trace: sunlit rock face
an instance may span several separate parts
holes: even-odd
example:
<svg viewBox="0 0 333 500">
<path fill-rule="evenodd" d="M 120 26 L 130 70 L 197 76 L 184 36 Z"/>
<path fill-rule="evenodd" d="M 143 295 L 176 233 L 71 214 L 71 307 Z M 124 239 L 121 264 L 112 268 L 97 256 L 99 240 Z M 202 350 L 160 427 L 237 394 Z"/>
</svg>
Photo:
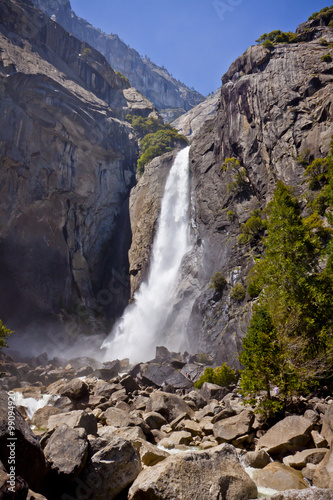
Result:
<svg viewBox="0 0 333 500">
<path fill-rule="evenodd" d="M 87 42 L 105 56 L 107 60 L 115 70 L 119 71 L 128 78 L 132 85 L 150 99 L 153 103 L 162 113 L 167 121 L 171 122 L 176 117 L 200 103 L 203 99 L 202 95 L 173 78 L 166 69 L 156 65 L 148 57 L 142 58 L 137 51 L 126 44 L 115 34 L 106 34 L 90 25 L 87 21 L 79 17 L 73 12 L 69 1 L 51 0 L 33 0 L 34 4 L 54 20 L 79 39 Z"/>
<path fill-rule="evenodd" d="M 79 312 L 83 320 L 106 311 L 109 317 L 117 313 L 128 299 L 127 254 L 130 238 L 128 211 L 128 194 L 135 181 L 137 143 L 124 119 L 127 113 L 135 112 L 147 117 L 155 109 L 151 103 L 114 72 L 103 56 L 68 33 L 27 2 L 4 0 L 2 4 L 0 92 L 0 191 L 0 268 L 1 284 L 0 317 L 15 327 L 26 324 L 33 319 L 57 320 Z"/>
</svg>

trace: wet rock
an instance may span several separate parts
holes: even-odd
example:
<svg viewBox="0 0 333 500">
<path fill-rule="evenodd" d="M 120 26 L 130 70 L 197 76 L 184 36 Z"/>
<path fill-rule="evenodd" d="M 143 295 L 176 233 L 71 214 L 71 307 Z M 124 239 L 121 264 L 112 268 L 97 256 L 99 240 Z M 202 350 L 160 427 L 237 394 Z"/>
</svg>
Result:
<svg viewBox="0 0 333 500">
<path fill-rule="evenodd" d="M 130 375 L 128 375 L 121 379 L 120 384 L 120 385 L 124 387 L 126 391 L 126 394 L 128 394 L 132 393 L 137 390 L 140 390 L 140 387 L 133 377 Z"/>
<path fill-rule="evenodd" d="M 311 439 L 311 432 L 313 425 L 308 419 L 300 416 L 289 416 L 276 424 L 271 428 L 268 431 L 264 436 L 260 438 L 257 444 L 257 449 L 265 448 L 268 453 L 272 455 L 276 455 L 286 451 L 294 452 L 305 448 Z"/>
<path fill-rule="evenodd" d="M 142 471 L 131 487 L 128 496 L 129 500 L 136 500 L 147 498 L 154 500 L 191 500 L 196 497 L 202 500 L 208 500 L 221 497 L 230 500 L 246 500 L 257 497 L 257 489 L 254 483 L 245 472 L 240 463 L 234 448 L 228 445 L 221 445 L 212 450 L 196 452 L 188 452 L 168 457 L 162 462 L 157 464 L 152 468 Z"/>
<path fill-rule="evenodd" d="M 236 415 L 217 422 L 214 425 L 213 431 L 215 439 L 220 443 L 227 442 L 231 442 L 237 438 L 244 435 L 248 434 L 250 430 L 252 423 L 254 419 L 254 415 L 253 411 L 249 410 L 244 410 L 238 415 Z"/>
<path fill-rule="evenodd" d="M 303 478 L 301 473 L 283 464 L 276 462 L 274 462 L 269 464 L 262 469 L 258 469 L 253 472 L 253 477 L 257 485 L 262 487 L 274 489 L 280 491 L 291 489 L 301 489 L 308 488 L 308 485 Z"/>
<path fill-rule="evenodd" d="M 94 455 L 89 462 L 81 475 L 81 484 L 77 493 L 80 499 L 79 492 L 84 492 L 86 500 L 103 500 L 107 499 L 112 500 L 127 487 L 131 484 L 141 471 L 141 466 L 139 453 L 133 444 L 129 441 L 119 438 L 115 438 L 110 441 L 108 445 Z"/>
<path fill-rule="evenodd" d="M 9 455 L 12 451 L 8 446 L 11 437 L 16 437 L 15 445 L 12 447 L 15 454 L 15 464 L 17 476 L 22 476 L 32 488 L 38 490 L 45 478 L 47 471 L 47 466 L 43 452 L 36 438 L 28 425 L 18 410 L 11 404 L 12 398 L 8 399 L 8 395 L 4 391 L 0 390 L 0 453 L 2 461 L 7 464 Z M 12 416 L 15 430 L 13 436 L 8 426 L 8 411 L 9 405 L 13 410 Z"/>
<path fill-rule="evenodd" d="M 60 425 L 65 424 L 71 428 L 84 428 L 87 434 L 97 434 L 97 422 L 95 416 L 91 413 L 84 410 L 75 410 L 73 411 L 59 414 L 55 415 L 49 417 L 47 429 L 50 431 L 54 429 Z"/>
</svg>

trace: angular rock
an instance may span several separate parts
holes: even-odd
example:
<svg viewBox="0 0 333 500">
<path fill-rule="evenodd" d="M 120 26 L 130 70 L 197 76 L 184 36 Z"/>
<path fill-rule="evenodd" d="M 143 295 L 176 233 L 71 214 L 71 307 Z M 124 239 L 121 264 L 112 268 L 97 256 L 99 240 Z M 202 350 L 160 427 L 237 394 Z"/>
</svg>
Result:
<svg viewBox="0 0 333 500">
<path fill-rule="evenodd" d="M 45 478 L 47 471 L 47 464 L 42 449 L 35 436 L 21 414 L 13 404 L 13 393 L 8 395 L 0 389 L 0 453 L 2 464 L 8 464 L 8 459 L 11 453 L 15 455 L 16 476 L 21 476 L 31 487 L 38 490 Z M 13 424 L 13 433 L 8 426 L 8 417 Z M 16 441 L 11 440 L 15 437 Z"/>
<path fill-rule="evenodd" d="M 88 387 L 86 383 L 82 380 L 78 378 L 74 378 L 74 379 L 70 381 L 62 387 L 61 388 L 58 392 L 60 396 L 67 397 L 73 400 L 77 400 L 84 397 L 88 395 Z"/>
<path fill-rule="evenodd" d="M 118 408 L 117 408 L 112 407 L 107 409 L 104 413 L 104 417 L 107 425 L 117 427 L 124 427 L 128 426 L 131 422 L 131 418 L 128 412 L 125 411 Z"/>
<path fill-rule="evenodd" d="M 333 490 L 333 454 L 331 449 L 326 455 L 322 461 L 317 467 L 313 475 L 313 485 L 319 488 L 328 488 Z"/>
<path fill-rule="evenodd" d="M 80 477 L 81 482 L 76 491 L 77 497 L 80 498 L 80 494 L 84 494 L 83 498 L 86 500 L 112 500 L 135 480 L 142 468 L 141 466 L 139 453 L 133 444 L 129 441 L 119 438 L 115 438 L 110 441 L 108 445 L 94 455 L 83 471 Z"/>
<path fill-rule="evenodd" d="M 311 432 L 313 425 L 308 419 L 300 416 L 288 416 L 268 430 L 266 434 L 260 438 L 257 444 L 257 449 L 265 448 L 269 454 L 276 455 L 282 452 L 287 451 L 294 452 L 305 448 L 311 439 Z"/>
<path fill-rule="evenodd" d="M 174 394 L 171 394 L 160 391 L 156 391 L 151 394 L 150 400 L 147 405 L 147 411 L 153 411 L 159 413 L 169 422 L 173 420 L 183 413 L 187 413 L 189 415 L 193 415 L 193 412 L 187 403 L 180 397 Z"/>
<path fill-rule="evenodd" d="M 0 471 L 0 500 L 26 500 L 28 492 L 28 484 L 23 478 L 19 476 L 15 476 L 15 481 L 10 481 L 8 474 L 4 472 Z M 14 494 L 12 490 L 14 488 L 15 492 Z"/>
<path fill-rule="evenodd" d="M 214 424 L 213 431 L 214 436 L 216 440 L 220 443 L 227 442 L 231 442 L 237 438 L 244 435 L 249 433 L 252 423 L 254 419 L 254 415 L 253 411 L 249 410 L 243 410 L 240 414 L 221 420 Z"/>
<path fill-rule="evenodd" d="M 223 399 L 224 396 L 228 393 L 228 389 L 212 383 L 205 382 L 202 386 L 200 390 L 201 395 L 206 401 L 210 401 L 211 399 L 215 399 L 219 401 Z"/>
<path fill-rule="evenodd" d="M 140 387 L 133 377 L 130 375 L 128 375 L 121 379 L 120 384 L 120 385 L 124 387 L 126 391 L 126 394 L 128 394 L 132 393 L 137 390 L 140 390 Z"/>
<path fill-rule="evenodd" d="M 301 473 L 292 468 L 278 462 L 274 462 L 269 464 L 262 469 L 258 469 L 253 472 L 253 478 L 258 486 L 274 489 L 280 491 L 291 489 L 301 489 L 308 488 L 308 483 L 303 478 Z"/>
<path fill-rule="evenodd" d="M 29 489 L 28 493 L 27 500 L 49 500 L 46 497 L 38 493 L 36 493 Z"/>
<path fill-rule="evenodd" d="M 172 432 L 169 436 L 163 439 L 159 442 L 159 445 L 164 447 L 168 449 L 176 448 L 180 445 L 188 445 L 192 440 L 192 435 L 190 432 L 182 431 L 175 431 L 177 432 Z"/>
<path fill-rule="evenodd" d="M 169 453 L 146 441 L 141 439 L 134 440 L 135 447 L 137 448 L 140 454 L 141 463 L 146 466 L 153 466 L 162 461 L 169 456 Z"/>
<path fill-rule="evenodd" d="M 185 419 L 184 419 L 177 425 L 176 430 L 181 431 L 185 431 L 191 433 L 192 436 L 198 436 L 202 434 L 202 429 L 200 425 L 196 422 L 191 420 Z"/>
<path fill-rule="evenodd" d="M 132 427 L 126 427 L 118 428 L 110 426 L 106 426 L 101 428 L 100 428 L 98 432 L 101 437 L 108 439 L 112 439 L 116 437 L 120 437 L 133 442 L 139 439 L 145 440 L 145 435 L 141 427 L 134 426 Z"/>
<path fill-rule="evenodd" d="M 207 402 L 202 396 L 199 391 L 194 390 L 196 391 L 192 391 L 186 395 L 183 399 L 187 402 L 192 409 L 196 411 L 206 406 Z"/>
<path fill-rule="evenodd" d="M 84 410 L 75 410 L 73 411 L 59 414 L 55 415 L 49 417 L 47 429 L 50 431 L 54 429 L 60 425 L 65 424 L 71 428 L 84 428 L 87 434 L 97 434 L 97 422 L 95 416 L 91 413 L 89 413 Z"/>
<path fill-rule="evenodd" d="M 167 424 L 167 420 L 159 413 L 155 412 L 149 412 L 145 414 L 144 413 L 143 418 L 144 422 L 147 424 L 150 429 L 160 429 L 163 425 Z"/>
<path fill-rule="evenodd" d="M 224 498 L 230 500 L 245 500 L 257 498 L 257 487 L 246 473 L 240 463 L 234 448 L 229 445 L 221 445 L 212 450 L 196 452 L 188 452 L 171 456 L 153 467 L 142 471 L 130 488 L 128 498 L 130 500 L 140 500 L 146 498 L 153 500 L 192 500 L 196 498 L 202 500 L 211 500 L 215 498 Z"/>
<path fill-rule="evenodd" d="M 318 464 L 322 461 L 329 450 L 328 448 L 315 448 L 313 449 L 305 450 L 298 452 L 294 455 L 290 455 L 283 458 L 283 462 L 284 464 L 299 470 L 303 469 L 308 463 Z"/>
<path fill-rule="evenodd" d="M 53 415 L 61 414 L 62 410 L 58 408 L 56 408 L 52 406 L 46 406 L 42 408 L 37 409 L 31 420 L 31 424 L 35 426 L 38 430 L 43 429 L 47 430 L 48 421 L 49 417 Z"/>
<path fill-rule="evenodd" d="M 262 469 L 263 468 L 270 463 L 270 457 L 266 451 L 262 449 L 262 450 L 251 451 L 246 453 L 244 459 L 244 461 L 245 465 L 250 467 Z"/>
<path fill-rule="evenodd" d="M 44 451 L 46 457 L 51 466 L 51 473 L 53 474 L 55 482 L 65 484 L 74 481 L 78 477 L 86 462 L 88 455 L 88 441 L 82 434 L 75 429 L 69 427 L 65 424 L 63 424 L 58 426 L 48 441 Z"/>
<path fill-rule="evenodd" d="M 314 430 L 312 432 L 311 430 L 311 435 L 316 448 L 324 448 L 328 447 L 328 445 L 327 441 L 318 431 Z"/>
<path fill-rule="evenodd" d="M 105 382 L 107 381 L 98 380 L 96 384 L 95 385 L 94 391 L 94 395 L 98 396 L 102 396 L 106 398 L 107 399 L 109 399 L 113 393 L 117 391 L 122 389 L 122 386 L 119 384 L 111 383 Z"/>
</svg>

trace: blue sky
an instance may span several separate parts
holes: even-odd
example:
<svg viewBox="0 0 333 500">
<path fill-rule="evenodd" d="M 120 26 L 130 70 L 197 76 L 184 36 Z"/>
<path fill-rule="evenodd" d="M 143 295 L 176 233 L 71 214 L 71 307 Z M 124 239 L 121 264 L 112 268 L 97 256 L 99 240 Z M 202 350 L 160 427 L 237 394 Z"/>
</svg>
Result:
<svg viewBox="0 0 333 500">
<path fill-rule="evenodd" d="M 319 0 L 141 0 L 71 0 L 72 8 L 76 13 L 107 33 L 116 33 L 126 43 L 135 49 L 142 55 L 147 55 L 158 65 L 164 65 L 173 76 L 205 95 L 221 86 L 221 77 L 233 61 L 263 33 L 278 29 L 285 31 L 295 31 L 296 27 L 313 13 L 330 4 L 330 2 Z"/>
</svg>

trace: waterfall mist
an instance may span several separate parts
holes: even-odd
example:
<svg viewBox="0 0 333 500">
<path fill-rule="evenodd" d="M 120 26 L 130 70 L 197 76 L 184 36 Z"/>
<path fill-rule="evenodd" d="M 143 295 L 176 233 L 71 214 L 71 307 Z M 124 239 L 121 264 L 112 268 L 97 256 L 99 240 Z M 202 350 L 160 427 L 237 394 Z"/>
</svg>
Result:
<svg viewBox="0 0 333 500">
<path fill-rule="evenodd" d="M 147 281 L 143 282 L 134 297 L 134 302 L 127 307 L 122 317 L 116 324 L 108 338 L 104 342 L 101 348 L 106 348 L 105 359 L 130 358 L 131 362 L 145 361 L 154 357 L 156 345 L 162 344 L 168 346 L 168 337 L 172 336 L 172 349 L 178 349 L 182 343 L 188 317 L 184 317 L 184 325 L 177 324 L 177 332 L 168 332 L 168 325 L 172 325 L 173 305 L 176 298 L 175 293 L 178 275 L 183 258 L 191 249 L 189 224 L 190 210 L 189 161 L 189 146 L 178 153 L 170 170 L 165 187 L 157 229 L 153 245 L 149 274 Z M 176 337 L 178 346 L 174 344 Z"/>
</svg>

